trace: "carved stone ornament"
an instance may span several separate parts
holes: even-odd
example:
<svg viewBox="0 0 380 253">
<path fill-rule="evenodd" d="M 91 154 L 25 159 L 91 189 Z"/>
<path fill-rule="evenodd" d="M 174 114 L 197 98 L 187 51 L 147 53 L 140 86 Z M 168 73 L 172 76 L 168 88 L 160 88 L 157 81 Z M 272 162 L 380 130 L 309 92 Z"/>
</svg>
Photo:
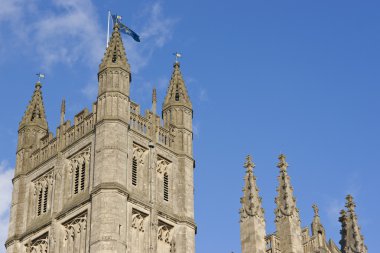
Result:
<svg viewBox="0 0 380 253">
<path fill-rule="evenodd" d="M 74 169 L 81 166 L 84 163 L 87 169 L 89 166 L 91 152 L 90 154 L 90 147 L 89 147 L 87 148 L 76 155 L 69 160 L 68 168 L 70 173 L 73 173 Z"/>
<path fill-rule="evenodd" d="M 147 150 L 142 147 L 138 145 L 134 144 L 133 147 L 133 157 L 135 157 L 139 163 L 143 165 L 144 163 L 145 154 Z"/>
<path fill-rule="evenodd" d="M 157 165 L 156 163 L 157 168 L 157 172 L 161 174 L 164 174 L 168 172 L 168 169 L 171 164 L 169 161 L 163 158 L 158 156 L 157 159 Z"/>
<path fill-rule="evenodd" d="M 132 226 L 131 224 L 132 228 L 133 228 L 141 232 L 144 232 L 144 216 L 142 216 L 139 212 L 138 214 L 137 212 L 132 215 Z"/>
<path fill-rule="evenodd" d="M 55 171 L 51 170 L 50 171 L 46 173 L 36 180 L 34 182 L 34 194 L 35 196 L 39 193 L 41 189 L 46 189 L 44 188 L 51 186 L 49 185 L 53 185 L 54 179 L 54 172 Z"/>
<path fill-rule="evenodd" d="M 73 241 L 80 234 L 85 231 L 86 231 L 87 225 L 87 213 L 86 213 L 76 217 L 63 225 L 64 226 L 65 236 L 65 240 L 69 240 L 71 238 Z"/>
<path fill-rule="evenodd" d="M 160 227 L 159 225 L 158 232 L 158 240 L 162 241 L 168 244 L 170 244 L 170 235 L 171 229 L 166 225 L 161 225 Z"/>
<path fill-rule="evenodd" d="M 49 246 L 48 235 L 47 233 L 46 235 L 31 242 L 27 248 L 28 248 L 28 252 L 33 253 L 48 253 Z"/>
</svg>

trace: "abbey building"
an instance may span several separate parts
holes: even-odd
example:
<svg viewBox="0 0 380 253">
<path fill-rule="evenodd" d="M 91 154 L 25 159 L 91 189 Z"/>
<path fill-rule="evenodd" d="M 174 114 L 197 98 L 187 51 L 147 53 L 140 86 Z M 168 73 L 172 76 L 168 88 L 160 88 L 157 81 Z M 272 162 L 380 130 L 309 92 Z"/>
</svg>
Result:
<svg viewBox="0 0 380 253">
<path fill-rule="evenodd" d="M 192 119 L 193 115 L 192 105 L 180 69 L 178 61 L 173 66 L 172 74 L 162 108 L 162 119 L 156 112 L 156 91 L 152 95 L 152 108 L 142 115 L 139 105 L 131 100 L 130 87 L 132 76 L 119 30 L 120 25 L 116 24 L 98 71 L 98 97 L 91 110 L 84 109 L 75 116 L 73 122 L 65 119 L 65 102 L 62 102 L 60 121 L 55 136 L 49 131 L 42 95 L 42 84 L 37 81 L 32 98 L 19 125 L 16 162 L 8 237 L 5 245 L 7 253 L 194 253 L 196 226 L 194 219 L 194 172 Z M 340 249 L 331 241 L 326 241 L 325 232 L 319 216 L 317 206 L 313 207 L 315 213 L 310 232 L 308 228 L 302 228 L 288 173 L 285 157 L 281 154 L 278 166 L 280 170 L 275 223 L 278 230 L 272 234 L 266 234 L 264 212 L 253 172 L 255 166 L 249 156 L 245 164 L 246 171 L 244 193 L 241 199 L 240 221 L 242 253 L 367 253 L 355 213 L 355 205 L 351 196 L 347 197 L 347 210 L 341 212 L 342 236 Z"/>
<path fill-rule="evenodd" d="M 154 90 L 152 98 L 152 109 L 141 114 L 139 105 L 132 101 L 130 97 L 131 72 L 117 24 L 114 29 L 110 42 L 99 67 L 98 78 L 98 95 L 91 112 L 85 109 L 76 115 L 73 122 L 65 121 L 65 104 L 62 102 L 61 119 L 55 138 L 48 128 L 42 96 L 42 83 L 36 82 L 35 91 L 19 126 L 17 153 L 8 238 L 6 245 L 6 253 L 126 253 L 154 252 L 167 253 L 192 253 L 195 248 L 194 242 L 195 238 L 193 172 L 194 168 L 192 136 L 192 105 L 180 69 L 180 63 L 175 63 L 162 110 L 163 126 L 156 110 L 156 98 Z"/>
<path fill-rule="evenodd" d="M 327 242 L 324 228 L 320 219 L 317 206 L 313 204 L 314 217 L 311 223 L 311 232 L 308 227 L 302 228 L 300 222 L 299 211 L 296 206 L 296 200 L 293 194 L 293 190 L 287 170 L 288 166 L 284 155 L 280 155 L 277 166 L 280 171 L 278 178 L 277 196 L 275 199 L 276 206 L 275 211 L 275 219 L 276 231 L 272 234 L 266 234 L 265 225 L 264 211 L 261 205 L 261 200 L 253 171 L 255 165 L 252 161 L 251 156 L 247 156 L 244 166 L 246 169 L 245 182 L 241 202 L 242 206 L 240 212 L 240 235 L 241 239 L 242 253 L 257 253 L 261 252 L 272 253 L 368 253 L 362 236 L 355 211 L 355 204 L 351 195 L 348 195 L 346 199 L 346 206 L 347 210 L 342 210 L 339 220 L 342 225 L 341 232 L 340 249 L 331 239 Z"/>
</svg>

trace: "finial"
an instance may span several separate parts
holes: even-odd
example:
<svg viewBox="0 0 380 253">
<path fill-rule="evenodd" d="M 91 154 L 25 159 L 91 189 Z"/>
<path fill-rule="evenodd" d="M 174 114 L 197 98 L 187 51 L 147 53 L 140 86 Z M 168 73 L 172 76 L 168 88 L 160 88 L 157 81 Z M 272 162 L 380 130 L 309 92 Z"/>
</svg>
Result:
<svg viewBox="0 0 380 253">
<path fill-rule="evenodd" d="M 251 155 L 247 155 L 246 158 L 246 162 L 244 163 L 244 167 L 248 170 L 252 170 L 255 166 L 255 164 L 253 163 Z"/>
<path fill-rule="evenodd" d="M 317 205 L 315 204 L 314 203 L 312 207 L 314 211 L 314 216 L 319 216 L 319 209 Z"/>
<path fill-rule="evenodd" d="M 352 195 L 351 196 L 350 194 L 346 196 L 346 202 L 347 200 L 345 207 L 346 205 L 346 209 L 347 207 L 349 211 L 354 211 L 354 209 L 356 206 L 356 204 L 354 203 Z"/>
<path fill-rule="evenodd" d="M 36 75 L 38 76 L 38 81 L 36 83 L 35 87 L 36 89 L 40 89 L 42 87 L 41 83 L 41 79 L 44 79 L 45 78 L 45 74 L 41 73 L 37 73 Z"/>
<path fill-rule="evenodd" d="M 62 125 L 64 124 L 65 116 L 65 99 L 63 99 L 61 105 L 61 111 L 60 120 L 60 124 Z"/>
<path fill-rule="evenodd" d="M 156 88 L 153 88 L 152 97 L 152 110 L 153 114 L 156 114 L 157 103 L 157 99 Z"/>
<path fill-rule="evenodd" d="M 182 54 L 178 52 L 176 52 L 172 54 L 175 56 L 175 63 L 178 64 L 179 64 L 179 63 L 178 59 L 182 57 Z"/>
<path fill-rule="evenodd" d="M 152 102 L 156 102 L 157 100 L 156 88 L 153 88 L 152 97 Z"/>
<path fill-rule="evenodd" d="M 284 154 L 280 154 L 278 158 L 279 160 L 278 164 L 277 165 L 278 169 L 279 167 L 281 171 L 286 171 L 288 166 L 288 163 L 286 161 L 286 156 Z"/>
</svg>

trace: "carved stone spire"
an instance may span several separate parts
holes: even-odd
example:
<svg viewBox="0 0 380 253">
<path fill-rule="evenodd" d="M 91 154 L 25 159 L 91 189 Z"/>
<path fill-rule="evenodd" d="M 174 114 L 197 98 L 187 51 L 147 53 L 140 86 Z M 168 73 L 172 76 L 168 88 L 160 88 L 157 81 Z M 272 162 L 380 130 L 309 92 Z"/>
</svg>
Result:
<svg viewBox="0 0 380 253">
<path fill-rule="evenodd" d="M 255 166 L 250 155 L 248 155 L 245 162 L 244 166 L 246 169 L 246 174 L 244 179 L 245 183 L 243 190 L 243 196 L 241 199 L 242 208 L 240 210 L 240 232 L 242 252 L 243 253 L 265 252 L 265 226 L 264 211 L 262 207 L 262 200 L 259 194 L 258 188 L 256 183 L 256 179 L 253 173 L 253 169 Z"/>
<path fill-rule="evenodd" d="M 290 178 L 287 173 L 288 164 L 285 159 L 287 158 L 282 153 L 279 157 L 279 161 L 277 165 L 280 170 L 280 176 L 278 177 L 279 185 L 277 189 L 278 196 L 275 200 L 277 207 L 275 212 L 276 216 L 276 220 L 281 218 L 285 216 L 290 216 L 294 215 L 298 216 L 298 210 L 296 207 L 296 200 L 293 194 L 293 188 L 290 182 Z"/>
<path fill-rule="evenodd" d="M 312 236 L 316 236 L 318 241 L 318 246 L 321 247 L 325 247 L 326 245 L 326 239 L 325 230 L 322 224 L 321 223 L 319 213 L 319 209 L 317 205 L 315 203 L 312 207 L 314 211 L 314 217 L 311 225 L 312 231 Z"/>
<path fill-rule="evenodd" d="M 281 253 L 303 253 L 302 239 L 299 212 L 296 206 L 296 200 L 293 194 L 293 189 L 290 182 L 290 178 L 287 172 L 288 164 L 285 155 L 281 154 L 277 166 L 280 170 L 280 174 L 278 178 L 279 185 L 277 189 L 278 195 L 275 199 L 275 202 L 277 206 L 275 210 L 275 219 L 277 231 L 277 235 L 280 240 Z"/>
<path fill-rule="evenodd" d="M 351 195 L 347 195 L 346 199 L 346 203 L 345 207 L 347 208 L 347 212 L 344 210 L 341 211 L 341 216 L 339 219 L 342 225 L 341 234 L 342 237 L 340 242 L 341 248 L 342 253 L 367 253 L 367 248 L 364 244 L 364 237 L 362 236 L 355 211 L 356 204 L 355 204 Z"/>
<path fill-rule="evenodd" d="M 103 70 L 108 67 L 119 67 L 123 69 L 128 72 L 130 72 L 130 66 L 127 59 L 125 50 L 119 29 L 119 25 L 117 22 L 114 26 L 112 35 L 110 39 L 109 45 L 107 48 L 101 63 L 99 67 L 99 73 Z"/>
<path fill-rule="evenodd" d="M 61 105 L 60 120 L 60 125 L 63 125 L 65 120 L 65 113 L 66 109 L 64 108 L 66 108 L 65 104 L 65 100 L 63 98 Z"/>
<path fill-rule="evenodd" d="M 43 101 L 41 89 L 42 88 L 42 84 L 38 81 L 35 85 L 35 89 L 31 100 L 30 101 L 28 106 L 20 123 L 19 128 L 20 129 L 26 126 L 37 126 L 43 129 L 47 130 L 48 128 Z"/>
<path fill-rule="evenodd" d="M 156 88 L 154 88 L 152 94 L 152 111 L 154 115 L 156 114 L 157 106 L 157 97 Z"/>
<path fill-rule="evenodd" d="M 107 92 L 115 92 L 125 95 L 129 97 L 130 91 L 131 73 L 125 50 L 119 29 L 119 25 L 117 22 L 114 26 L 112 35 L 110 39 L 109 45 L 106 49 L 104 56 L 100 65 L 99 64 L 98 80 L 99 84 L 98 97 Z M 114 96 L 117 94 L 115 93 L 112 95 Z"/>
<path fill-rule="evenodd" d="M 180 63 L 176 62 L 173 67 L 174 67 L 170 82 L 164 102 L 163 106 L 163 110 L 164 110 L 171 105 L 183 105 L 191 109 L 192 107 L 191 101 L 187 91 L 186 86 L 181 73 L 180 68 Z"/>
<path fill-rule="evenodd" d="M 248 155 L 245 162 L 244 167 L 246 168 L 245 183 L 243 190 L 243 196 L 241 200 L 242 207 L 240 213 L 242 220 L 248 216 L 256 216 L 260 218 L 264 218 L 264 211 L 261 205 L 262 200 L 259 194 L 258 188 L 256 182 L 256 178 L 253 173 L 253 169 L 255 166 L 250 155 Z"/>
</svg>

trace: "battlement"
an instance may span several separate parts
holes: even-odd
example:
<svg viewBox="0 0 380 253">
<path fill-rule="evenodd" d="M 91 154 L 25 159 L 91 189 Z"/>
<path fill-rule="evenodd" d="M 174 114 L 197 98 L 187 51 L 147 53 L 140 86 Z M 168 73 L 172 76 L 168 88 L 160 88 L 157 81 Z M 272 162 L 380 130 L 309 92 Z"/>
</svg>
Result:
<svg viewBox="0 0 380 253">
<path fill-rule="evenodd" d="M 56 137 L 51 133 L 40 139 L 40 141 L 36 148 L 31 155 L 31 166 L 29 169 L 31 170 L 38 166 L 42 163 L 53 157 L 57 154 L 59 150 L 63 150 L 71 145 L 94 130 L 96 119 L 96 106 L 94 103 L 93 108 L 93 112 L 89 112 L 87 108 L 84 109 L 80 112 L 74 116 L 74 125 L 71 125 L 71 121 L 67 120 L 64 124 L 59 126 L 57 129 Z"/>
<path fill-rule="evenodd" d="M 96 119 L 96 102 L 93 105 L 93 112 L 89 112 L 87 108 L 84 109 L 74 116 L 74 123 L 72 126 L 70 120 L 65 121 L 65 122 L 57 128 L 56 134 L 55 138 L 51 132 L 42 138 L 40 140 L 36 148 L 31 155 L 31 167 L 28 169 L 31 170 L 56 155 L 59 150 L 63 150 L 71 145 L 94 130 Z M 131 101 L 130 106 L 130 129 L 152 140 L 155 139 L 160 144 L 170 149 L 173 149 L 174 136 L 169 129 L 165 128 L 161 123 L 161 118 L 150 111 L 147 110 L 145 116 L 140 115 L 140 106 L 136 103 Z M 158 122 L 154 130 L 154 120 Z"/>
</svg>

